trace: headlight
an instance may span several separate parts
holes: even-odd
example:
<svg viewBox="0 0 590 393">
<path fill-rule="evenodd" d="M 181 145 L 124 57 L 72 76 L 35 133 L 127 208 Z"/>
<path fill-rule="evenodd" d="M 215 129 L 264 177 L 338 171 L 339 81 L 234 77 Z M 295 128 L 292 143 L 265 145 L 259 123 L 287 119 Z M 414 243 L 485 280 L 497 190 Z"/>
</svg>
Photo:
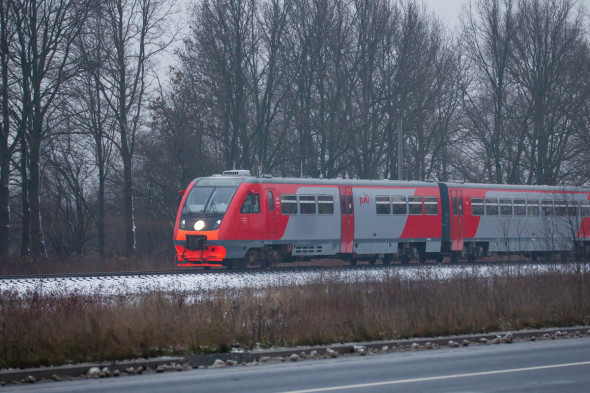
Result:
<svg viewBox="0 0 590 393">
<path fill-rule="evenodd" d="M 194 227 L 195 230 L 198 231 L 202 230 L 205 226 L 205 221 L 201 220 L 199 220 L 195 222 Z"/>
</svg>

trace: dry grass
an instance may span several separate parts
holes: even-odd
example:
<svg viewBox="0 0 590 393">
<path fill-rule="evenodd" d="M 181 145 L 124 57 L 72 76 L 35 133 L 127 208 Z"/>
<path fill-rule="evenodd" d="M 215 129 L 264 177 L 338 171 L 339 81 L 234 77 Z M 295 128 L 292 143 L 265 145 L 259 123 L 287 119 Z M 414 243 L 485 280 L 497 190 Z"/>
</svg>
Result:
<svg viewBox="0 0 590 393">
<path fill-rule="evenodd" d="M 380 281 L 344 283 L 331 272 L 309 285 L 272 286 L 262 289 L 240 289 L 184 292 L 178 291 L 145 293 L 132 297 L 122 296 L 107 298 L 77 294 L 50 295 L 34 292 L 21 296 L 5 291 L 0 293 L 0 368 L 32 366 L 153 356 L 158 355 L 229 351 L 232 342 L 238 342 L 244 347 L 285 346 L 442 335 L 547 326 L 564 326 L 590 323 L 590 274 L 554 272 L 531 275 L 524 275 L 499 269 L 497 274 L 484 279 L 468 271 L 443 280 L 426 273 L 418 279 L 409 280 L 393 274 Z"/>
</svg>

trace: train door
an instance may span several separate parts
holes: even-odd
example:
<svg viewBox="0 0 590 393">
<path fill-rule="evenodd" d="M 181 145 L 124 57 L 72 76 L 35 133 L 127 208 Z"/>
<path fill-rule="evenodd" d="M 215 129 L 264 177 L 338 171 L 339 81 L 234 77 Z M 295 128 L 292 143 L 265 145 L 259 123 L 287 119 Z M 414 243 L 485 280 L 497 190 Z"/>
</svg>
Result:
<svg viewBox="0 0 590 393">
<path fill-rule="evenodd" d="M 275 239 L 277 235 L 277 208 L 275 202 L 275 198 L 279 198 L 274 188 L 266 188 L 267 198 L 267 215 L 266 222 L 269 235 L 271 239 Z"/>
<path fill-rule="evenodd" d="M 451 198 L 451 237 L 452 245 L 451 249 L 455 251 L 459 251 L 463 249 L 464 229 L 465 221 L 464 223 L 463 200 L 462 190 L 450 190 Z"/>
<path fill-rule="evenodd" d="M 352 253 L 354 237 L 354 214 L 352 190 L 352 187 L 340 187 L 341 222 L 341 240 L 340 253 Z"/>
</svg>

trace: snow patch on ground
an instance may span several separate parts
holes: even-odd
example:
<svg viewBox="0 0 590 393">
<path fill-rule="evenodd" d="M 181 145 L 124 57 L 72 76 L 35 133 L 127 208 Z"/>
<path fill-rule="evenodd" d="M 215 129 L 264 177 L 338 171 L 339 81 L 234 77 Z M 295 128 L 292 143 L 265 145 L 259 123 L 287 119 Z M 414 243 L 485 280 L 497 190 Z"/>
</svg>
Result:
<svg viewBox="0 0 590 393">
<path fill-rule="evenodd" d="M 483 277 L 491 277 L 495 275 L 528 275 L 551 271 L 564 271 L 574 269 L 571 265 L 524 265 L 520 266 L 417 266 L 357 269 L 353 270 L 326 270 L 294 272 L 267 272 L 255 271 L 244 273 L 222 273 L 200 274 L 121 276 L 99 277 L 80 277 L 9 279 L 0 279 L 0 290 L 25 294 L 29 292 L 41 292 L 45 294 L 56 294 L 75 293 L 88 295 L 99 294 L 104 296 L 115 295 L 126 295 L 157 291 L 167 292 L 180 291 L 200 292 L 223 289 L 260 288 L 279 287 L 333 281 L 356 283 L 371 281 L 384 281 L 393 277 L 407 280 L 434 279 L 442 280 L 463 275 Z"/>
</svg>

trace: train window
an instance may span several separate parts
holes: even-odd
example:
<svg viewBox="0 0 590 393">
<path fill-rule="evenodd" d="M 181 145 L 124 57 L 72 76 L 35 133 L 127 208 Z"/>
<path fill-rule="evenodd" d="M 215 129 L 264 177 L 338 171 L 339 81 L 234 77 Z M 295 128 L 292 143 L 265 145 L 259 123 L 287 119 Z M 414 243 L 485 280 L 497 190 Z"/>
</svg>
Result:
<svg viewBox="0 0 590 393">
<path fill-rule="evenodd" d="M 555 203 L 555 215 L 558 216 L 565 216 L 567 213 L 567 205 L 565 200 L 557 200 L 553 203 Z"/>
<path fill-rule="evenodd" d="M 458 197 L 453 197 L 452 200 L 452 205 L 453 215 L 463 215 L 463 199 L 462 197 L 456 198 Z"/>
<path fill-rule="evenodd" d="M 567 203 L 567 207 L 568 215 L 573 217 L 578 216 L 578 202 L 576 201 L 568 201 Z"/>
<path fill-rule="evenodd" d="M 582 201 L 580 201 L 580 210 L 582 217 L 590 217 L 590 201 L 586 200 Z"/>
<path fill-rule="evenodd" d="M 249 214 L 252 213 L 260 213 L 259 194 L 257 193 L 249 193 L 244 200 L 243 204 L 242 204 L 240 212 Z"/>
<path fill-rule="evenodd" d="M 528 216 L 539 216 L 539 201 L 537 200 L 527 200 L 527 212 Z"/>
<path fill-rule="evenodd" d="M 544 216 L 551 216 L 554 214 L 553 209 L 553 201 L 551 200 L 543 200 L 541 201 L 542 211 Z"/>
<path fill-rule="evenodd" d="M 430 215 L 438 215 L 438 208 L 437 197 L 429 196 L 425 196 L 424 199 L 424 208 L 425 214 Z"/>
<path fill-rule="evenodd" d="M 499 200 L 500 206 L 500 215 L 504 216 L 508 216 L 512 215 L 512 203 L 511 199 L 503 199 L 503 198 Z"/>
<path fill-rule="evenodd" d="M 485 198 L 485 205 L 486 215 L 494 215 L 492 216 L 498 215 L 498 209 L 497 198 Z"/>
<path fill-rule="evenodd" d="M 376 213 L 382 215 L 389 215 L 391 212 L 391 208 L 389 196 L 377 196 L 375 197 L 376 203 Z"/>
<path fill-rule="evenodd" d="M 281 208 L 282 214 L 290 215 L 293 214 L 297 214 L 297 199 L 296 195 L 288 195 L 284 194 L 286 195 L 281 195 Z"/>
<path fill-rule="evenodd" d="M 517 216 L 525 216 L 526 214 L 526 207 L 525 200 L 523 199 L 514 199 L 514 215 Z"/>
<path fill-rule="evenodd" d="M 347 214 L 346 203 L 346 197 L 345 195 L 341 195 L 340 197 L 341 213 L 342 215 L 346 215 Z"/>
<path fill-rule="evenodd" d="M 407 214 L 407 210 L 406 197 L 404 196 L 392 196 L 392 210 L 394 215 L 405 215 Z"/>
<path fill-rule="evenodd" d="M 409 196 L 408 198 L 409 214 L 412 215 L 421 215 L 423 214 L 422 203 L 422 197 L 420 196 Z"/>
<path fill-rule="evenodd" d="M 333 214 L 334 212 L 334 206 L 333 197 L 330 195 L 318 195 L 318 210 L 319 214 Z"/>
<path fill-rule="evenodd" d="M 315 196 L 313 195 L 300 195 L 299 197 L 300 209 L 301 214 L 308 214 L 306 215 L 315 214 L 316 212 L 316 207 Z"/>
<path fill-rule="evenodd" d="M 473 216 L 482 216 L 484 213 L 484 209 L 483 198 L 471 198 L 471 212 Z"/>
<path fill-rule="evenodd" d="M 269 190 L 268 193 L 268 203 L 269 211 L 274 211 L 274 201 L 273 192 Z"/>
</svg>

